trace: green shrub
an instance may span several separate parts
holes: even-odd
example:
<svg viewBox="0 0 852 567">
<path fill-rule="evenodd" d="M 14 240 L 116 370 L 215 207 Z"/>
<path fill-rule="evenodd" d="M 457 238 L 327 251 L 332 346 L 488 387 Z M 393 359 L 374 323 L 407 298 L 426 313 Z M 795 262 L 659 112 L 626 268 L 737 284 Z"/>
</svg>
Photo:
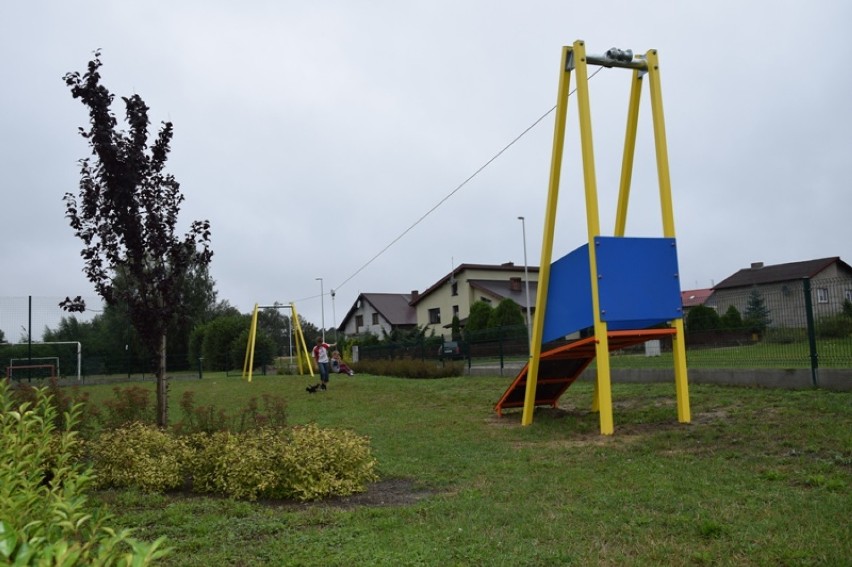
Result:
<svg viewBox="0 0 852 567">
<path fill-rule="evenodd" d="M 99 488 L 112 487 L 137 487 L 148 492 L 159 492 L 180 487 L 184 484 L 191 452 L 181 437 L 173 436 L 157 427 L 136 422 L 114 430 L 103 432 L 87 445 L 87 451 L 92 460 L 93 467 L 97 474 L 96 483 Z"/>
<path fill-rule="evenodd" d="M 852 319 L 842 313 L 835 316 L 821 318 L 816 325 L 816 333 L 819 338 L 827 339 L 830 338 L 845 338 L 852 334 Z"/>
<path fill-rule="evenodd" d="M 334 429 L 321 429 L 313 423 L 305 426 L 293 428 L 288 449 L 280 454 L 275 465 L 281 472 L 283 481 L 272 494 L 281 497 L 294 498 L 301 501 L 314 500 L 330 496 L 344 496 L 364 491 L 368 482 L 377 480 L 375 469 L 376 461 L 372 456 L 368 439 L 346 430 Z"/>
<path fill-rule="evenodd" d="M 440 365 L 434 361 L 428 361 L 408 359 L 397 359 L 393 360 L 365 360 L 352 365 L 355 372 L 383 376 L 389 376 L 424 379 L 433 378 L 441 378 L 464 375 L 464 364 L 460 362 L 448 362 Z"/>
<path fill-rule="evenodd" d="M 265 428 L 258 430 L 237 434 L 226 431 L 215 432 L 211 435 L 197 434 L 192 437 L 191 443 L 195 450 L 192 460 L 192 487 L 194 492 L 221 494 L 237 499 L 255 500 L 259 497 L 267 496 L 280 481 L 280 472 L 273 465 L 276 455 L 286 450 L 287 438 L 278 430 Z"/>
<path fill-rule="evenodd" d="M 140 386 L 130 386 L 123 389 L 119 387 L 113 387 L 113 399 L 105 401 L 106 413 L 103 419 L 105 427 L 110 428 L 120 427 L 134 422 L 151 423 L 155 422 L 154 408 L 151 402 L 151 390 Z"/>
<path fill-rule="evenodd" d="M 304 500 L 313 500 L 331 496 L 342 496 L 364 491 L 367 483 L 376 480 L 375 467 L 376 463 L 372 456 L 368 439 L 349 431 L 321 429 L 315 425 L 292 428 L 289 434 L 279 429 L 261 428 L 240 433 L 219 432 L 209 436 L 200 434 L 193 436 L 191 442 L 195 449 L 192 465 L 192 491 L 219 494 L 238 499 L 276 498 Z"/>
<path fill-rule="evenodd" d="M 108 514 L 89 506 L 85 491 L 91 482 L 91 470 L 83 468 L 74 457 L 78 442 L 74 429 L 80 416 L 80 405 L 72 405 L 66 414 L 62 430 L 56 427 L 57 414 L 51 398 L 44 389 L 37 390 L 34 403 L 26 402 L 16 408 L 5 382 L 0 382 L 0 501 L 0 563 L 14 565 L 146 565 L 167 554 L 169 550 L 161 549 L 162 539 L 148 545 L 131 538 L 129 530 L 116 531 L 107 525 L 111 518 Z"/>
</svg>

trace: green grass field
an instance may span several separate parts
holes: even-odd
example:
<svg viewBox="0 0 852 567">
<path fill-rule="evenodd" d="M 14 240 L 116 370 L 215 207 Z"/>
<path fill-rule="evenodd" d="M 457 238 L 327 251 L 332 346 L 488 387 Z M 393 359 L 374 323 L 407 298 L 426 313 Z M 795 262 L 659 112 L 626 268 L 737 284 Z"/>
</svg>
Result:
<svg viewBox="0 0 852 567">
<path fill-rule="evenodd" d="M 177 402 L 186 388 L 195 391 L 198 403 L 234 408 L 267 391 L 287 398 L 290 424 L 316 422 L 322 426 L 349 428 L 370 437 L 382 479 L 363 496 L 308 505 L 282 502 L 249 503 L 184 494 L 149 495 L 132 492 L 100 492 L 95 498 L 107 503 L 122 524 L 146 540 L 166 535 L 173 550 L 170 565 L 678 565 L 852 565 L 852 394 L 821 391 L 789 391 L 691 385 L 692 424 L 677 424 L 673 384 L 613 385 L 615 436 L 600 437 L 597 414 L 590 413 L 591 385 L 578 382 L 563 396 L 558 409 L 538 409 L 533 426 L 521 427 L 519 412 L 498 418 L 491 408 L 512 378 L 468 377 L 433 380 L 409 380 L 363 375 L 333 378 L 328 393 L 307 395 L 305 377 L 255 377 L 251 385 L 233 377 L 206 375 L 205 379 L 174 381 L 171 385 L 172 418 L 179 419 Z M 112 386 L 86 387 L 95 399 L 112 395 Z"/>
</svg>

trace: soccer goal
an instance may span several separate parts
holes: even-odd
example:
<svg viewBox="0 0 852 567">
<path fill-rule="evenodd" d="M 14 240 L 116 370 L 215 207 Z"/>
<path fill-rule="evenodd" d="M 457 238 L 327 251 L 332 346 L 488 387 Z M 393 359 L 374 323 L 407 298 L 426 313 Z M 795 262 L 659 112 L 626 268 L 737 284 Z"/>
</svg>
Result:
<svg viewBox="0 0 852 567">
<path fill-rule="evenodd" d="M 69 377 L 76 373 L 77 380 L 81 381 L 82 359 L 82 346 L 80 342 L 74 341 L 60 341 L 56 342 L 23 343 L 5 344 L 0 345 L 0 355 L 5 354 L 0 360 L 8 360 L 6 367 L 6 379 L 54 378 Z M 61 371 L 65 368 L 65 374 Z"/>
</svg>

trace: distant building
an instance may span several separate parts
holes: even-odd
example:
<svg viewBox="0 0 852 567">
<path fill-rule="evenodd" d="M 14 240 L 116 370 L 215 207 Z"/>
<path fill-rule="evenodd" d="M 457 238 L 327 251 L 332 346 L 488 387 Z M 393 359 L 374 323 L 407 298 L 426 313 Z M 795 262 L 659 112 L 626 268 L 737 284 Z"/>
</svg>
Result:
<svg viewBox="0 0 852 567">
<path fill-rule="evenodd" d="M 751 294 L 757 291 L 770 313 L 771 327 L 804 327 L 805 299 L 804 282 L 806 278 L 810 281 L 813 310 L 816 318 L 835 315 L 841 312 L 844 300 L 852 300 L 852 267 L 837 256 L 819 259 L 766 266 L 761 262 L 753 263 L 750 268 L 741 269 L 714 286 L 712 295 L 705 301 L 706 305 L 714 307 L 721 316 L 732 304 L 744 316 Z"/>
<path fill-rule="evenodd" d="M 360 293 L 338 328 L 343 333 L 348 336 L 369 333 L 381 338 L 385 333 L 389 334 L 394 330 L 408 330 L 417 326 L 416 311 L 410 304 L 417 291 L 411 294 L 389 293 Z"/>
<path fill-rule="evenodd" d="M 681 292 L 681 298 L 684 318 L 691 309 L 697 306 L 704 305 L 707 300 L 713 293 L 713 288 L 704 288 L 702 289 L 687 290 Z"/>
<path fill-rule="evenodd" d="M 423 292 L 414 296 L 411 303 L 416 310 L 417 326 L 427 328 L 427 335 L 433 331 L 436 336 L 444 335 L 449 337 L 449 331 L 454 315 L 463 323 L 469 316 L 471 305 L 477 301 L 484 301 L 495 306 L 504 299 L 509 298 L 519 305 L 525 314 L 527 308 L 525 273 L 524 266 L 517 266 L 512 263 L 497 265 L 475 264 L 461 264 Z M 527 270 L 529 275 L 530 317 L 534 313 L 537 288 L 538 268 L 530 266 Z"/>
</svg>

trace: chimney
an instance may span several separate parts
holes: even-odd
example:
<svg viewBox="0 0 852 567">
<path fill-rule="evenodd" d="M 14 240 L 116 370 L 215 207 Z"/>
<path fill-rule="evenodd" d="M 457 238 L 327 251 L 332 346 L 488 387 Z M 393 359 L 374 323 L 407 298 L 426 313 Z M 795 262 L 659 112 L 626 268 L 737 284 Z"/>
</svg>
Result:
<svg viewBox="0 0 852 567">
<path fill-rule="evenodd" d="M 762 262 L 753 262 L 751 265 L 751 269 L 755 270 L 760 269 L 764 267 L 764 263 Z"/>
<path fill-rule="evenodd" d="M 521 285 L 522 279 L 519 277 L 511 277 L 509 280 L 510 291 L 517 291 L 517 292 L 521 291 Z"/>
<path fill-rule="evenodd" d="M 419 297 L 419 291 L 417 290 L 412 290 L 410 296 L 411 294 L 411 300 L 412 302 L 418 299 Z"/>
</svg>

